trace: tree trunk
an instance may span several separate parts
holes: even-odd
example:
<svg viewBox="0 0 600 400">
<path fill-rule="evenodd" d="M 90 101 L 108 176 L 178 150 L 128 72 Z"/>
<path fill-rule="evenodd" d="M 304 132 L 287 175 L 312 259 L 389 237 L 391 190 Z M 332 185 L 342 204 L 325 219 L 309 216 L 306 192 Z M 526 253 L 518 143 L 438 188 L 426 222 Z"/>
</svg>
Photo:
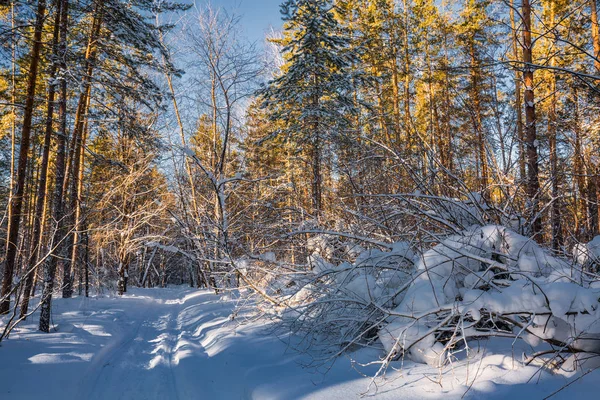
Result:
<svg viewBox="0 0 600 400">
<path fill-rule="evenodd" d="M 57 135 L 57 150 L 55 164 L 55 183 L 53 209 L 53 216 L 55 227 L 52 239 L 49 245 L 49 254 L 44 265 L 44 284 L 41 299 L 41 310 L 39 324 L 39 329 L 44 332 L 49 332 L 52 296 L 57 265 L 64 255 L 63 246 L 63 240 L 65 235 L 64 220 L 63 185 L 65 174 L 67 107 L 67 85 L 66 78 L 67 68 L 65 60 L 67 49 L 68 12 L 69 0 L 61 0 L 61 17 L 59 49 L 61 63 L 59 76 L 61 77 L 60 86 L 59 113 L 59 131 Z"/>
<path fill-rule="evenodd" d="M 587 184 L 587 201 L 589 221 L 588 230 L 590 239 L 594 238 L 598 233 L 598 198 L 596 180 L 598 172 L 597 168 L 592 164 L 591 159 L 586 166 Z"/>
<path fill-rule="evenodd" d="M 322 184 L 321 167 L 321 145 L 318 133 L 315 136 L 313 144 L 311 160 L 312 164 L 312 211 L 314 216 L 318 219 L 320 219 L 322 211 L 322 195 L 321 188 Z M 318 124 L 314 124 L 313 129 L 318 130 Z"/>
<path fill-rule="evenodd" d="M 552 249 L 556 251 L 560 249 L 563 244 L 563 240 L 561 222 L 561 204 L 559 184 L 558 161 L 557 138 L 557 111 L 556 107 L 558 99 L 556 95 L 557 91 L 557 78 L 555 73 L 551 71 L 551 78 L 550 87 L 551 95 L 550 99 L 551 103 L 548 118 L 548 135 L 550 151 L 550 173 L 552 200 L 551 215 Z M 555 22 L 555 16 L 554 3 L 550 3 L 550 26 L 554 26 Z M 550 60 L 550 64 L 553 68 L 556 64 L 556 60 L 553 55 Z"/>
<path fill-rule="evenodd" d="M 515 69 L 514 79 L 515 89 L 515 101 L 516 123 L 518 146 L 518 158 L 519 176 L 520 180 L 524 182 L 526 179 L 525 156 L 524 141 L 524 133 L 522 115 L 521 83 L 521 79 L 519 76 L 519 69 Z M 514 12 L 514 0 L 510 0 L 510 16 L 512 35 L 512 43 L 513 57 L 515 61 L 519 59 L 518 50 L 518 38 Z"/>
<path fill-rule="evenodd" d="M 582 135 L 580 122 L 579 99 L 578 89 L 574 87 L 573 91 L 574 111 L 574 136 L 574 179 L 576 183 L 578 197 L 576 198 L 577 210 L 582 213 L 582 218 L 578 218 L 576 225 L 577 234 L 580 235 L 579 240 L 588 240 L 588 208 L 586 204 L 587 192 L 583 159 L 584 155 L 582 145 Z"/>
<path fill-rule="evenodd" d="M 0 314 L 6 314 L 10 308 L 10 294 L 12 290 L 13 276 L 17 251 L 21 213 L 27 169 L 31 130 L 35 96 L 37 75 L 40 56 L 42 33 L 46 10 L 46 0 L 38 0 L 32 48 L 30 55 L 30 62 L 27 87 L 27 95 L 25 104 L 17 170 L 16 188 L 13 196 L 10 201 L 10 209 L 5 266 L 0 295 Z"/>
<path fill-rule="evenodd" d="M 119 269 L 118 270 L 119 276 L 117 285 L 118 295 L 122 295 L 127 292 L 129 261 L 127 255 L 125 260 L 120 261 Z"/>
<path fill-rule="evenodd" d="M 321 170 L 322 154 L 322 144 L 319 129 L 320 129 L 319 122 L 318 113 L 320 101 L 319 88 L 319 78 L 315 73 L 312 78 L 313 92 L 311 101 L 313 101 L 311 105 L 315 111 L 315 114 L 310 123 L 313 137 L 311 153 L 312 173 L 311 189 L 312 191 L 312 214 L 320 222 L 322 210 L 322 174 Z"/>
<path fill-rule="evenodd" d="M 394 130 L 394 136 L 395 142 L 393 148 L 398 149 L 400 142 L 400 130 L 401 132 L 400 124 L 401 118 L 400 114 L 400 110 L 399 77 L 397 48 L 393 44 L 392 51 L 393 56 L 392 59 L 392 94 L 393 108 Z"/>
<path fill-rule="evenodd" d="M 24 296 L 21 303 L 21 317 L 27 315 L 31 289 L 33 285 L 37 261 L 42 239 L 42 227 L 46 196 L 49 156 L 51 142 L 53 130 L 54 115 L 55 87 L 56 74 L 58 65 L 59 52 L 58 47 L 60 22 L 61 16 L 61 2 L 58 2 L 54 23 L 53 40 L 53 58 L 49 75 L 51 82 L 48 89 L 48 94 L 46 120 L 42 158 L 39 176 L 32 233 L 32 244 L 27 266 Z"/>
<path fill-rule="evenodd" d="M 412 118 L 410 108 L 411 110 L 410 75 L 410 67 L 409 38 L 409 0 L 403 0 L 404 31 L 404 98 L 404 113 L 405 133 L 407 145 L 407 149 L 413 149 L 414 139 L 411 134 L 411 130 Z"/>
<path fill-rule="evenodd" d="M 592 237 L 598 234 L 598 183 L 600 180 L 600 168 L 597 164 L 591 163 L 588 172 L 588 199 L 590 218 L 590 229 Z M 591 25 L 594 54 L 594 65 L 596 73 L 600 75 L 600 29 L 597 11 L 597 0 L 590 0 L 591 16 Z"/>
<path fill-rule="evenodd" d="M 486 141 L 482 125 L 482 115 L 480 93 L 480 64 L 475 52 L 475 38 L 470 39 L 469 49 L 471 60 L 470 76 L 471 84 L 471 96 L 473 111 L 473 125 L 475 136 L 477 143 L 477 158 L 480 166 L 479 181 L 479 187 L 484 198 L 488 199 L 488 194 L 487 190 L 489 183 L 489 179 L 488 166 L 486 152 Z"/>
<path fill-rule="evenodd" d="M 71 186 L 70 207 L 70 212 L 72 215 L 72 232 L 69 234 L 67 248 L 70 253 L 70 262 L 65 264 L 63 275 L 63 289 L 62 294 L 63 298 L 68 298 L 72 296 L 73 287 L 72 276 L 77 260 L 77 242 L 79 238 L 78 230 L 80 225 L 80 195 L 79 191 L 83 157 L 82 153 L 84 142 L 84 128 L 90 101 L 92 78 L 96 57 L 96 41 L 100 33 L 104 9 L 101 2 L 97 2 L 95 7 L 94 18 L 88 41 L 86 52 L 86 73 L 83 79 L 83 87 L 80 96 L 77 109 L 72 137 L 71 156 L 71 172 L 70 180 Z"/>
<path fill-rule="evenodd" d="M 591 16 L 591 21 L 592 39 L 595 59 L 594 64 L 596 71 L 596 73 L 600 74 L 600 30 L 597 11 L 597 0 L 590 0 Z"/>
<path fill-rule="evenodd" d="M 14 37 L 12 41 L 11 56 L 11 100 L 12 104 L 11 111 L 11 146 L 10 167 L 9 190 L 8 215 L 11 215 L 10 208 L 10 200 L 13 196 L 14 186 L 15 158 L 16 139 L 17 121 L 17 113 L 16 109 L 17 99 L 16 66 L 17 64 L 17 41 Z M 14 33 L 15 31 L 15 2 L 11 1 L 11 28 Z"/>
<path fill-rule="evenodd" d="M 86 228 L 86 232 L 84 234 L 85 248 L 84 269 L 84 276 L 85 294 L 85 298 L 89 297 L 89 236 Z"/>
<path fill-rule="evenodd" d="M 539 240 L 542 228 L 541 219 L 538 214 L 539 210 L 539 188 L 538 143 L 536 129 L 536 118 L 534 88 L 534 68 L 532 62 L 532 49 L 531 14 L 531 6 L 529 0 L 523 0 L 522 5 L 523 33 L 523 41 L 522 45 L 524 70 L 523 69 L 525 112 L 525 138 L 527 153 L 527 202 L 528 216 L 531 232 L 531 236 Z"/>
<path fill-rule="evenodd" d="M 561 204 L 559 184 L 558 162 L 557 139 L 557 133 L 556 126 L 557 122 L 556 103 L 556 77 L 553 72 L 552 77 L 551 88 L 552 92 L 548 126 L 548 130 L 550 153 L 550 176 L 552 188 L 551 226 L 552 232 L 552 250 L 558 250 L 562 247 L 563 243 L 561 220 Z"/>
</svg>

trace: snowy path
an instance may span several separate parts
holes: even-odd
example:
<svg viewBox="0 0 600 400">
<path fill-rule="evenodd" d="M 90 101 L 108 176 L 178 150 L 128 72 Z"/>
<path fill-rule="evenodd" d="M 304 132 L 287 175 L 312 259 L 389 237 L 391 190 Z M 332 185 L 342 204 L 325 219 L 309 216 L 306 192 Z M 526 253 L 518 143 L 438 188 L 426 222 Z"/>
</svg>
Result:
<svg viewBox="0 0 600 400">
<path fill-rule="evenodd" d="M 191 399 L 358 399 L 370 381 L 355 372 L 344 357 L 325 375 L 300 365 L 309 361 L 307 356 L 291 352 L 283 342 L 269 334 L 261 323 L 238 326 L 228 318 L 236 303 L 232 300 L 224 300 L 208 292 L 181 287 L 164 289 L 135 289 L 124 297 L 57 299 L 54 303 L 54 321 L 58 329 L 50 334 L 42 334 L 36 331 L 36 315 L 18 329 L 0 348 L 0 400 L 52 399 L 128 399 L 186 400 Z M 402 373 L 391 372 L 375 399 L 461 398 L 467 390 L 469 398 L 542 398 L 567 382 L 566 377 L 550 377 L 546 374 L 539 385 L 525 384 L 533 369 L 519 369 L 518 364 L 510 355 L 496 354 L 474 359 L 470 363 L 445 371 L 442 385 L 436 383 L 440 371 L 426 366 L 404 362 Z M 593 398 L 597 392 L 599 374 L 592 374 L 553 398 Z M 353 356 L 364 361 L 376 359 L 379 354 L 375 351 L 364 350 Z M 465 372 L 472 375 L 476 369 L 481 378 L 469 389 L 464 383 Z"/>
<path fill-rule="evenodd" d="M 262 326 L 244 326 L 238 329 L 229 319 L 236 302 L 225 300 L 208 292 L 184 288 L 133 289 L 133 293 L 120 298 L 58 299 L 54 302 L 54 321 L 58 329 L 47 336 L 35 331 L 35 314 L 29 324 L 22 325 L 0 349 L 0 399 L 62 398 L 67 399 L 209 399 L 282 398 L 299 397 L 317 389 L 313 382 L 324 381 L 320 375 L 302 368 L 296 361 L 300 356 L 288 352 L 284 343 L 262 331 Z M 30 385 L 34 373 L 36 384 Z"/>
<path fill-rule="evenodd" d="M 172 365 L 174 342 L 174 331 L 175 327 L 172 321 L 176 316 L 177 309 L 170 305 L 171 313 L 164 315 L 156 315 L 153 309 L 147 308 L 139 314 L 139 319 L 131 318 L 131 325 L 124 336 L 108 344 L 103 350 L 93 357 L 84 378 L 91 381 L 81 386 L 82 392 L 78 398 L 100 399 L 104 398 L 121 399 L 130 399 L 141 393 L 152 393 L 159 398 L 178 398 L 177 391 Z M 144 365 L 146 371 L 141 375 L 138 370 L 139 365 Z"/>
</svg>

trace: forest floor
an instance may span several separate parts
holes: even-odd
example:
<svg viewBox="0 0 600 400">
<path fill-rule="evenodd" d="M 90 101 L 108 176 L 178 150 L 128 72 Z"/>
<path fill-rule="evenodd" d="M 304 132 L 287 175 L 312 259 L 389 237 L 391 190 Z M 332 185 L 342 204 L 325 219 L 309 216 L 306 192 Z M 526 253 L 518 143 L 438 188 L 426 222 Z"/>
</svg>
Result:
<svg viewBox="0 0 600 400">
<path fill-rule="evenodd" d="M 311 362 L 309 355 L 296 352 L 289 347 L 297 338 L 276 336 L 268 323 L 257 321 L 241 325 L 237 322 L 245 315 L 230 318 L 238 300 L 184 287 L 173 287 L 164 289 L 135 289 L 121 298 L 111 296 L 86 298 L 56 299 L 53 304 L 53 330 L 49 335 L 36 331 L 36 314 L 17 329 L 0 346 L 0 399 L 212 399 L 294 399 L 298 398 L 339 399 L 359 398 L 367 389 L 370 379 L 358 373 L 349 358 L 344 357 L 325 370 L 305 366 Z M 533 366 L 524 367 L 519 360 L 524 348 L 499 340 L 481 342 L 473 347 L 471 356 L 441 370 L 407 361 L 392 366 L 401 370 L 388 372 L 385 384 L 380 383 L 374 399 L 447 398 L 479 398 L 544 398 L 568 383 L 574 382 L 551 398 L 596 398 L 600 387 L 600 371 L 595 371 L 579 379 L 582 375 L 551 374 Z M 377 359 L 378 351 L 365 349 L 353 354 L 353 360 L 364 361 Z M 360 371 L 372 375 L 378 366 L 371 366 Z M 509 355 L 494 350 L 511 348 Z"/>
</svg>

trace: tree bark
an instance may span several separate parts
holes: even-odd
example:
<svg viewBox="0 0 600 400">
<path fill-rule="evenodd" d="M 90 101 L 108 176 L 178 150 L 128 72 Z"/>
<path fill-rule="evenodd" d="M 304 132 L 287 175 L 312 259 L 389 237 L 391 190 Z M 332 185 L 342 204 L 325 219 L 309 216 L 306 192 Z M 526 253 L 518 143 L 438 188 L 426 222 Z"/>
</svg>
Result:
<svg viewBox="0 0 600 400">
<path fill-rule="evenodd" d="M 53 43 L 52 47 L 53 51 L 53 58 L 49 75 L 50 79 L 50 84 L 48 90 L 47 111 L 42 157 L 39 176 L 32 233 L 32 244 L 27 266 L 25 286 L 23 297 L 21 304 L 21 317 L 27 315 L 31 289 L 33 285 L 37 261 L 42 238 L 42 227 L 46 196 L 48 169 L 50 148 L 53 131 L 54 113 L 54 107 L 56 88 L 55 82 L 58 66 L 59 52 L 58 48 L 60 24 L 61 20 L 61 10 L 62 2 L 59 1 L 57 5 L 53 33 Z"/>
<path fill-rule="evenodd" d="M 519 70 L 515 69 L 514 79 L 515 89 L 515 101 L 516 123 L 518 146 L 518 158 L 519 176 L 520 180 L 524 182 L 526 179 L 525 154 L 524 141 L 525 140 L 522 113 L 521 80 L 519 76 Z M 510 16 L 512 35 L 512 44 L 513 56 L 516 61 L 519 57 L 518 52 L 518 40 L 517 29 L 515 21 L 514 4 L 514 0 L 511 0 L 510 5 Z"/>
<path fill-rule="evenodd" d="M 469 39 L 469 50 L 471 61 L 470 75 L 471 85 L 471 96 L 473 111 L 473 124 L 474 132 L 477 143 L 477 157 L 480 165 L 479 178 L 479 186 L 484 198 L 488 199 L 488 194 L 487 190 L 489 183 L 488 163 L 486 153 L 486 139 L 483 131 L 482 122 L 482 115 L 480 93 L 480 64 L 476 54 L 475 48 L 474 37 Z"/>
<path fill-rule="evenodd" d="M 10 294 L 12 290 L 13 276 L 17 251 L 21 214 L 27 170 L 29 149 L 37 78 L 40 57 L 42 33 L 46 10 L 46 0 L 38 0 L 32 48 L 30 55 L 30 62 L 27 87 L 27 95 L 25 104 L 17 170 L 16 188 L 10 203 L 10 209 L 5 267 L 0 295 L 0 314 L 6 314 L 10 308 Z"/>
<path fill-rule="evenodd" d="M 600 74 L 600 30 L 597 11 L 597 0 L 590 0 L 591 16 L 591 23 L 592 39 L 595 59 L 594 64 L 596 71 L 596 73 Z"/>
<path fill-rule="evenodd" d="M 599 172 L 597 167 L 589 160 L 586 167 L 587 183 L 587 193 L 588 219 L 589 223 L 588 227 L 589 237 L 591 239 L 598 235 L 598 206 L 597 177 Z"/>
<path fill-rule="evenodd" d="M 322 183 L 321 162 L 322 154 L 321 139 L 319 131 L 320 127 L 319 124 L 318 113 L 315 112 L 311 128 L 313 132 L 312 151 L 311 159 L 312 165 L 312 209 L 313 215 L 320 221 L 322 210 Z M 315 111 L 319 110 L 319 93 L 318 95 L 319 81 L 318 76 L 314 75 L 313 78 L 313 90 L 314 92 L 312 102 Z"/>
<path fill-rule="evenodd" d="M 541 218 L 538 214 L 539 210 L 539 188 L 538 142 L 536 130 L 536 117 L 534 87 L 534 68 L 532 62 L 532 41 L 531 18 L 531 5 L 529 0 L 523 0 L 522 5 L 523 33 L 523 41 L 522 46 L 524 70 L 523 69 L 525 112 L 525 138 L 527 153 L 527 202 L 528 216 L 532 237 L 538 240 L 542 230 Z"/>
<path fill-rule="evenodd" d="M 576 230 L 578 235 L 584 235 L 579 239 L 588 239 L 588 208 L 586 204 L 587 192 L 583 159 L 584 156 L 582 140 L 582 135 L 580 122 L 579 95 L 577 88 L 573 88 L 574 116 L 574 178 L 577 188 L 577 195 L 576 199 L 577 209 L 582 214 L 582 218 L 578 218 L 576 221 Z"/>
<path fill-rule="evenodd" d="M 552 241 L 552 250 L 558 250 L 562 247 L 563 243 L 561 220 L 561 204 L 559 183 L 558 162 L 557 139 L 557 131 L 556 127 L 557 121 L 556 101 L 556 75 L 552 73 L 551 89 L 552 93 L 548 125 L 548 133 L 550 152 L 550 173 L 552 198 L 551 217 Z"/>
<path fill-rule="evenodd" d="M 17 52 L 17 39 L 13 38 L 11 52 L 11 100 L 12 104 L 11 111 L 11 145 L 10 168 L 9 192 L 8 215 L 11 215 L 10 208 L 10 200 L 13 196 L 14 184 L 15 160 L 16 135 L 17 125 L 17 113 L 16 109 L 17 97 L 16 69 L 17 61 L 16 50 Z M 14 33 L 15 31 L 15 2 L 11 1 L 11 28 Z"/>
<path fill-rule="evenodd" d="M 72 215 L 72 231 L 69 235 L 67 243 L 67 247 L 70 253 L 70 262 L 65 264 L 63 272 L 63 289 L 62 294 L 63 298 L 71 298 L 73 290 L 73 279 L 72 275 L 77 261 L 77 250 L 79 237 L 80 217 L 80 178 L 82 178 L 80 171 L 83 167 L 82 163 L 83 159 L 82 155 L 84 142 L 84 129 L 90 102 L 92 79 L 95 65 L 97 49 L 96 42 L 99 36 L 102 23 L 104 9 L 101 2 L 97 2 L 95 7 L 94 18 L 88 41 L 86 52 L 86 73 L 83 79 L 83 88 L 79 100 L 75 120 L 72 138 L 70 182 L 70 203 L 69 208 Z"/>
<path fill-rule="evenodd" d="M 550 99 L 551 103 L 548 118 L 548 135 L 550 151 L 550 174 L 552 199 L 551 215 L 552 249 L 556 251 L 562 247 L 563 243 L 561 220 L 561 204 L 559 184 L 557 140 L 557 83 L 557 78 L 555 73 L 551 70 L 551 77 L 550 88 L 551 94 Z M 547 5 L 550 7 L 550 18 L 549 25 L 554 28 L 555 20 L 555 4 L 552 2 Z M 550 60 L 550 64 L 553 68 L 556 64 L 556 60 L 553 55 Z M 556 46 L 555 41 L 552 45 Z"/>
<path fill-rule="evenodd" d="M 410 76 L 410 66 L 411 64 L 409 48 L 409 0 L 403 0 L 404 31 L 404 98 L 404 113 L 405 135 L 407 149 L 412 149 L 414 142 L 411 132 L 411 126 L 412 122 L 411 109 Z"/>
<path fill-rule="evenodd" d="M 598 234 L 598 183 L 600 180 L 600 166 L 591 162 L 588 171 L 588 200 L 590 219 L 590 229 L 592 237 Z M 591 25 L 594 54 L 595 59 L 594 64 L 596 74 L 600 75 L 600 29 L 597 11 L 597 0 L 590 0 L 591 16 Z"/>
<path fill-rule="evenodd" d="M 64 248 L 63 241 L 65 234 L 63 188 L 63 183 L 65 175 L 67 108 L 67 86 L 66 75 L 67 71 L 66 64 L 68 17 L 69 0 L 61 0 L 61 20 L 59 45 L 60 61 L 60 73 L 59 126 L 59 131 L 57 135 L 57 150 L 55 164 L 55 181 L 53 209 L 53 216 L 55 228 L 49 247 L 49 254 L 44 264 L 44 284 L 41 299 L 41 308 L 39 326 L 40 331 L 49 333 L 52 296 L 57 265 L 64 255 Z"/>
</svg>

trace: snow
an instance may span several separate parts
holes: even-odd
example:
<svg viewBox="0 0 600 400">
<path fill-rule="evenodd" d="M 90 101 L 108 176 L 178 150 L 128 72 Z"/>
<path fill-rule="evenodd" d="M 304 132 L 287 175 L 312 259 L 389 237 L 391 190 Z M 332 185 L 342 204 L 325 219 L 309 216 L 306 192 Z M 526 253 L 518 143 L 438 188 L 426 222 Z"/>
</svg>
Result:
<svg viewBox="0 0 600 400">
<path fill-rule="evenodd" d="M 453 317 L 471 317 L 476 324 L 485 315 L 514 315 L 527 324 L 522 330 L 543 339 L 555 340 L 575 349 L 600 353 L 600 291 L 580 283 L 581 278 L 566 261 L 551 256 L 532 240 L 500 226 L 489 225 L 481 227 L 473 227 L 443 240 L 436 246 L 424 253 L 417 262 L 414 281 L 379 333 L 379 337 L 387 353 L 404 352 L 411 360 L 439 367 L 448 361 L 448 351 L 434 337 L 440 327 L 445 327 Z M 459 329 L 455 335 L 466 340 L 479 334 L 469 329 Z M 482 285 L 489 286 L 485 291 L 481 289 Z"/>
<path fill-rule="evenodd" d="M 574 257 L 579 264 L 584 267 L 589 268 L 597 267 L 598 264 L 600 264 L 600 236 L 596 236 L 589 243 L 585 244 L 578 244 L 574 247 L 573 252 Z"/>
<path fill-rule="evenodd" d="M 378 349 L 365 348 L 341 358 L 333 365 L 325 363 L 307 367 L 315 355 L 297 353 L 293 349 L 302 338 L 288 335 L 275 335 L 274 325 L 262 319 L 248 320 L 252 315 L 244 308 L 233 313 L 240 300 L 186 287 L 172 287 L 163 289 L 133 289 L 122 298 L 114 296 L 85 298 L 57 299 L 53 302 L 53 320 L 55 327 L 49 335 L 36 331 L 37 314 L 18 327 L 0 346 L 0 399 L 198 399 L 345 399 L 358 398 L 365 393 L 378 366 L 359 366 L 378 357 Z M 368 392 L 376 399 L 460 398 L 466 393 L 466 398 L 542 398 L 581 376 L 568 370 L 553 374 L 542 371 L 537 364 L 523 365 L 523 353 L 531 354 L 531 346 L 525 342 L 502 338 L 474 343 L 468 355 L 463 352 L 455 357 L 452 364 L 437 368 L 405 359 L 393 362 L 384 380 L 378 379 Z M 562 390 L 555 398 L 596 398 L 600 373 L 596 370 Z M 560 316 L 569 311 L 586 308 L 590 301 L 585 291 L 577 291 L 571 302 L 566 300 L 552 313 Z M 568 362 L 582 364 L 589 368 L 597 367 L 598 359 L 573 359 Z M 533 296 L 532 301 L 538 299 L 531 290 L 522 290 L 521 296 Z M 566 285 L 555 290 L 570 292 Z M 517 284 L 512 286 L 516 295 L 520 288 Z M 432 354 L 422 353 L 424 359 Z"/>
</svg>

